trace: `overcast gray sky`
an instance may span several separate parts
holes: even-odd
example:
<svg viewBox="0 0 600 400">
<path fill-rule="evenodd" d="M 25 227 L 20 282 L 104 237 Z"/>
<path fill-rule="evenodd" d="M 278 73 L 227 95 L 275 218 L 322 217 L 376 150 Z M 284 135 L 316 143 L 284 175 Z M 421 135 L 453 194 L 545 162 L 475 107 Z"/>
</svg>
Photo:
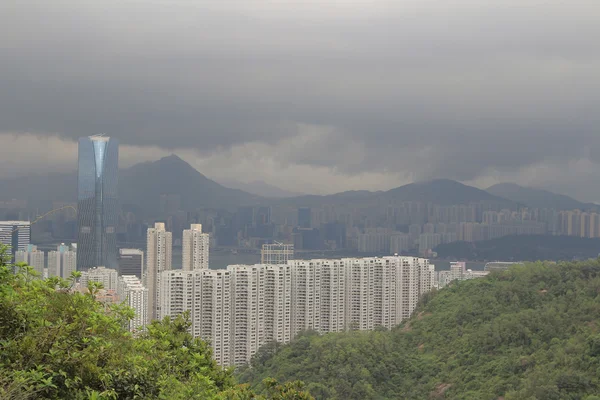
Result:
<svg viewBox="0 0 600 400">
<path fill-rule="evenodd" d="M 122 142 L 121 164 L 125 166 L 175 152 L 214 180 L 264 181 L 292 191 L 327 193 L 350 189 L 386 189 L 420 179 L 447 177 L 483 187 L 503 180 L 544 187 L 588 201 L 600 200 L 600 0 L 370 0 L 271 1 L 261 0 L 5 0 L 0 3 L 0 177 L 75 168 L 77 137 L 105 132 Z"/>
</svg>

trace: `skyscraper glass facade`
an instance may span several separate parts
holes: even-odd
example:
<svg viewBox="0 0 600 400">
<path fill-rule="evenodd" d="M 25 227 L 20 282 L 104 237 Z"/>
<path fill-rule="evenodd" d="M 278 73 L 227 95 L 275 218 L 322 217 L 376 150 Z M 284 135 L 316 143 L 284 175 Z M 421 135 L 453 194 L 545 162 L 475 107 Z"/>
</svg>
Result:
<svg viewBox="0 0 600 400">
<path fill-rule="evenodd" d="M 119 213 L 118 194 L 118 141 L 105 136 L 92 136 L 79 139 L 78 176 L 78 235 L 77 270 L 86 270 L 93 267 L 102 266 L 114 269 L 118 267 L 116 240 L 116 233 Z"/>
</svg>

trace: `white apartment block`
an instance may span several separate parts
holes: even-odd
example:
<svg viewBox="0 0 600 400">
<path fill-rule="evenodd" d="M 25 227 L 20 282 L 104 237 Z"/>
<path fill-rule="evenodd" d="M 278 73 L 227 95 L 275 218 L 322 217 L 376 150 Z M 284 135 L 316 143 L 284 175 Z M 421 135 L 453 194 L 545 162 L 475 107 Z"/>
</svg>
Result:
<svg viewBox="0 0 600 400">
<path fill-rule="evenodd" d="M 88 282 L 97 282 L 102 283 L 104 290 L 111 291 L 116 291 L 118 282 L 118 272 L 114 269 L 107 268 L 100 266 L 101 267 L 90 268 L 89 270 L 81 272 L 81 276 L 79 280 L 80 288 L 84 289 L 88 287 Z"/>
<path fill-rule="evenodd" d="M 232 315 L 231 272 L 226 270 L 199 270 L 193 271 L 171 270 L 161 272 L 161 296 L 160 315 L 161 319 L 167 316 L 174 317 L 188 311 L 192 322 L 191 335 L 207 340 L 211 345 L 213 350 L 213 356 L 220 365 L 232 365 Z"/>
<path fill-rule="evenodd" d="M 265 267 L 261 265 L 232 265 L 227 268 L 231 273 L 232 281 L 232 316 L 234 322 L 232 332 L 233 345 L 231 351 L 233 355 L 231 360 L 234 365 L 242 365 L 249 362 L 251 358 L 265 342 L 265 293 L 264 289 L 265 275 Z"/>
<path fill-rule="evenodd" d="M 43 251 L 37 249 L 37 246 L 29 244 L 25 250 L 18 250 L 15 254 L 15 262 L 23 262 L 30 266 L 39 274 L 40 278 L 43 277 L 44 270 L 45 264 L 45 255 Z"/>
<path fill-rule="evenodd" d="M 72 272 L 76 271 L 76 262 L 77 256 L 76 252 L 63 243 L 57 247 L 57 250 L 48 252 L 48 277 L 57 276 L 66 279 L 70 277 Z"/>
<path fill-rule="evenodd" d="M 380 326 L 391 328 L 410 316 L 422 295 L 434 286 L 434 267 L 423 258 L 391 256 L 393 257 L 352 258 L 333 260 L 290 260 L 287 265 L 231 265 L 225 270 L 185 271 L 164 271 L 161 276 L 161 317 L 169 315 L 174 316 L 190 310 L 193 334 L 211 342 L 215 358 L 222 365 L 242 365 L 248 362 L 261 346 L 270 342 L 288 343 L 301 331 L 312 330 L 322 333 L 343 331 L 349 329 L 370 330 Z"/>
<path fill-rule="evenodd" d="M 132 332 L 141 331 L 148 323 L 148 289 L 144 287 L 138 277 L 134 275 L 125 275 L 120 277 L 119 275 L 117 292 L 120 301 L 123 302 L 134 310 L 135 314 L 134 318 L 129 323 L 129 330 Z"/>
<path fill-rule="evenodd" d="M 307 330 L 314 330 L 321 333 L 342 331 L 346 329 L 345 296 L 347 284 L 344 273 L 344 260 L 333 260 L 315 259 L 313 260 L 298 260 L 290 261 L 289 264 L 292 268 L 292 317 L 292 337 L 296 336 L 299 332 Z"/>
<path fill-rule="evenodd" d="M 204 339 L 209 341 L 213 349 L 213 358 L 221 365 L 231 365 L 231 336 L 232 320 L 231 309 L 232 305 L 231 288 L 231 272 L 226 270 L 202 270 L 201 301 L 201 317 L 200 336 Z"/>
<path fill-rule="evenodd" d="M 210 245 L 209 234 L 205 233 L 202 233 L 202 224 L 191 224 L 190 230 L 183 230 L 182 247 L 182 269 L 187 271 L 196 270 L 205 270 L 209 269 L 209 249 Z"/>
<path fill-rule="evenodd" d="M 291 278 L 291 267 L 288 265 L 265 265 L 264 297 L 265 325 L 265 334 L 264 338 L 267 343 L 272 342 L 287 343 L 292 339 L 291 330 L 291 308 L 292 300 L 291 291 L 292 287 Z"/>
<path fill-rule="evenodd" d="M 165 223 L 155 223 L 154 228 L 148 228 L 147 233 L 146 272 L 144 279 L 144 286 L 148 288 L 149 293 L 148 302 L 148 317 L 150 321 L 159 318 L 160 314 L 160 279 L 162 271 L 168 271 L 172 269 L 172 233 L 165 231 Z"/>
</svg>

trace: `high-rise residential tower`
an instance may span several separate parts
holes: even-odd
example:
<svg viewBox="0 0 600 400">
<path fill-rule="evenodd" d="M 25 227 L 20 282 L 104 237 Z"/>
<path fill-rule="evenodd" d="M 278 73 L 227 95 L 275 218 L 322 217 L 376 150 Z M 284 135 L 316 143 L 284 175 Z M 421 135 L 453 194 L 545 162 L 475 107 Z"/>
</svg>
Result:
<svg viewBox="0 0 600 400">
<path fill-rule="evenodd" d="M 39 274 L 39 277 L 43 277 L 45 263 L 44 252 L 37 249 L 37 246 L 29 244 L 25 250 L 19 250 L 16 252 L 15 259 L 16 262 L 24 262 L 33 267 L 35 271 Z"/>
<path fill-rule="evenodd" d="M 61 277 L 66 279 L 70 277 L 72 272 L 76 271 L 76 261 L 77 255 L 75 249 L 71 248 L 63 243 L 58 246 L 56 251 L 50 251 L 48 254 L 48 277 L 56 276 Z"/>
<path fill-rule="evenodd" d="M 118 141 L 109 137 L 100 135 L 87 137 L 79 139 L 78 156 L 78 231 L 77 270 L 86 270 L 93 267 L 101 266 L 118 269 L 116 239 L 116 231 L 118 220 Z"/>
<path fill-rule="evenodd" d="M 204 270 L 209 269 L 209 235 L 205 233 L 202 233 L 202 224 L 191 224 L 190 230 L 183 230 L 182 249 L 182 269 L 187 271 L 198 270 Z"/>
<path fill-rule="evenodd" d="M 148 309 L 147 305 L 148 297 L 148 289 L 144 287 L 137 276 L 133 275 L 124 275 L 118 277 L 117 290 L 119 301 L 124 302 L 135 311 L 135 315 L 133 319 L 129 321 L 129 330 L 133 332 L 143 329 L 148 322 L 147 313 Z"/>
<path fill-rule="evenodd" d="M 147 246 L 146 257 L 145 286 L 148 290 L 148 319 L 151 321 L 160 317 L 160 278 L 161 272 L 171 270 L 172 268 L 172 233 L 166 231 L 164 223 L 155 223 L 154 228 L 149 228 L 147 232 Z"/>
</svg>

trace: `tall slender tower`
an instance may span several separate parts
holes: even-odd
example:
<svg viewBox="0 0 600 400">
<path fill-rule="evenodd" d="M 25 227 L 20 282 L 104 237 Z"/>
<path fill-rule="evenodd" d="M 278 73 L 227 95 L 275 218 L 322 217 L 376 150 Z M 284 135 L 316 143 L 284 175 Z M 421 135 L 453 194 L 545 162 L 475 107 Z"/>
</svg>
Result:
<svg viewBox="0 0 600 400">
<path fill-rule="evenodd" d="M 149 228 L 147 232 L 147 245 L 146 260 L 147 262 L 145 280 L 145 286 L 148 290 L 148 319 L 151 321 L 160 317 L 160 276 L 161 272 L 171 270 L 172 268 L 172 233 L 165 231 L 165 223 L 155 223 L 154 228 Z"/>
<path fill-rule="evenodd" d="M 118 220 L 118 141 L 109 137 L 100 135 L 87 137 L 79 139 L 78 158 L 78 231 L 77 270 L 86 270 L 93 267 L 102 266 L 114 269 L 118 268 L 116 240 L 116 231 Z"/>
<path fill-rule="evenodd" d="M 187 271 L 198 270 L 204 270 L 209 269 L 209 235 L 202 232 L 202 224 L 191 224 L 190 230 L 183 230 L 182 251 L 182 269 Z"/>
</svg>

